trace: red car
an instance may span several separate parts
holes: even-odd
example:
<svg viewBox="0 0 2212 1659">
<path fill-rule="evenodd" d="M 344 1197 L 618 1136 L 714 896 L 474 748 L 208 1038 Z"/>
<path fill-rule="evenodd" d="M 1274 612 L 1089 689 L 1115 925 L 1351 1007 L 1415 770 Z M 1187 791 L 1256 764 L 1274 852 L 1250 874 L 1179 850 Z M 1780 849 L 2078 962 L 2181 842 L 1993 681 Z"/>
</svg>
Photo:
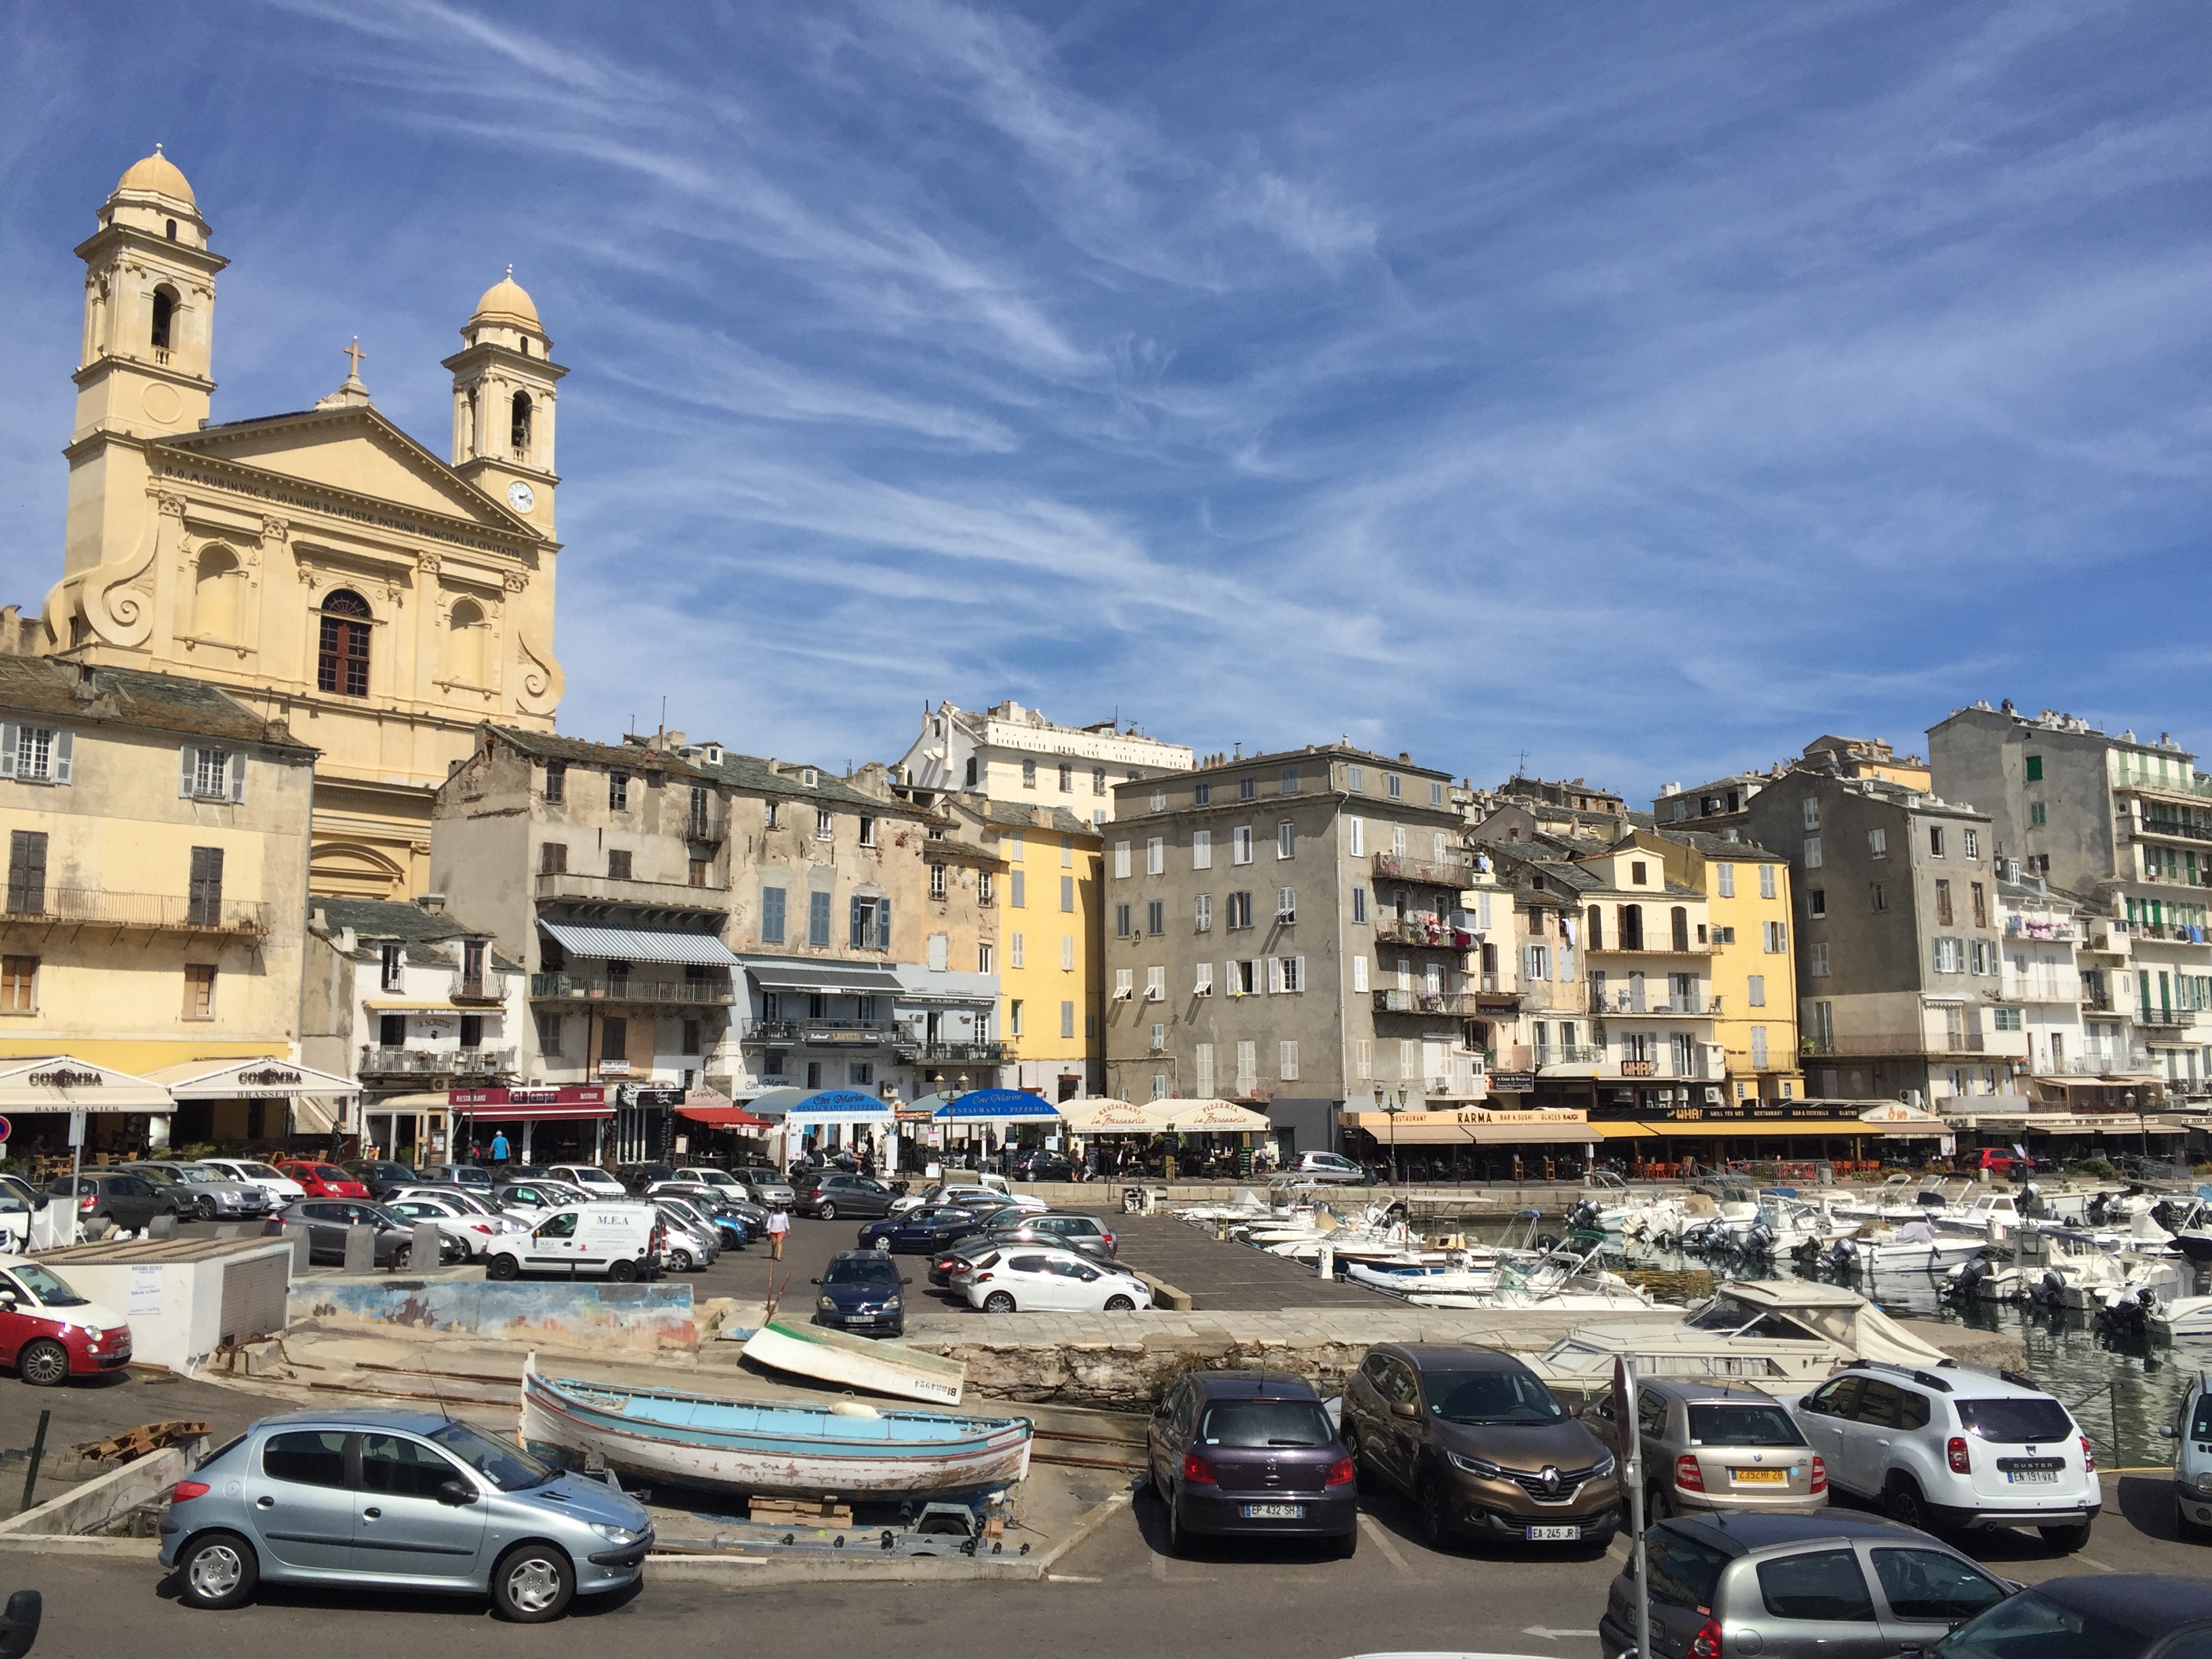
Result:
<svg viewBox="0 0 2212 1659">
<path fill-rule="evenodd" d="M 23 1381 L 34 1386 L 58 1387 L 73 1376 L 91 1375 L 127 1365 L 132 1355 L 131 1333 L 123 1317 L 82 1297 L 49 1270 L 35 1262 L 21 1261 L 0 1273 L 0 1363 L 13 1366 Z"/>
<path fill-rule="evenodd" d="M 302 1186 L 304 1197 L 310 1199 L 370 1199 L 372 1195 L 368 1186 L 344 1170 L 332 1164 L 283 1163 L 276 1165 L 280 1174 Z"/>
</svg>

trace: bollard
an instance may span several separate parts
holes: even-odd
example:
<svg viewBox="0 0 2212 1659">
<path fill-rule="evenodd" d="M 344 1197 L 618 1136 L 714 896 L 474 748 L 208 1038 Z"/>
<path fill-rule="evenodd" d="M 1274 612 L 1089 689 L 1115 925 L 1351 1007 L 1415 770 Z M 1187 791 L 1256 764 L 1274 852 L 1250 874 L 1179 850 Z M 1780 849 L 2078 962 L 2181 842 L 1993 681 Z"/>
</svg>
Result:
<svg viewBox="0 0 2212 1659">
<path fill-rule="evenodd" d="M 174 1212 L 166 1212 L 151 1217 L 146 1234 L 149 1239 L 173 1239 L 178 1237 L 179 1218 Z"/>
<path fill-rule="evenodd" d="M 41 1412 L 30 1455 L 23 1491 L 21 1510 L 27 1510 L 34 1506 L 35 1487 L 45 1451 L 46 1437 L 52 1413 L 50 1409 Z"/>
<path fill-rule="evenodd" d="M 411 1273 L 426 1273 L 435 1271 L 441 1264 L 442 1231 L 435 1222 L 418 1220 L 414 1226 L 407 1267 Z"/>
<path fill-rule="evenodd" d="M 376 1231 L 367 1224 L 353 1224 L 347 1229 L 343 1261 L 343 1271 L 349 1275 L 366 1275 L 375 1271 L 375 1249 Z"/>
<path fill-rule="evenodd" d="M 312 1232 L 307 1223 L 286 1222 L 282 1224 L 282 1233 L 293 1245 L 292 1274 L 295 1278 L 307 1276 L 311 1266 Z"/>
<path fill-rule="evenodd" d="M 1325 1281 L 1332 1279 L 1334 1275 L 1334 1252 L 1332 1245 L 1325 1243 L 1319 1246 L 1317 1265 L 1320 1278 Z"/>
</svg>

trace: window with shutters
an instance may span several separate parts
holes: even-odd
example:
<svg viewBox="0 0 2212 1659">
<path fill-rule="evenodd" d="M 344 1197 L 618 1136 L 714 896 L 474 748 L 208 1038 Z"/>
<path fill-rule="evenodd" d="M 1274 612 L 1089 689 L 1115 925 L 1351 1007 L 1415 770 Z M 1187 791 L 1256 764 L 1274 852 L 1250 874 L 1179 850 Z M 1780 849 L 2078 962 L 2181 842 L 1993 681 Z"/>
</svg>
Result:
<svg viewBox="0 0 2212 1659">
<path fill-rule="evenodd" d="M 1010 889 L 1009 900 L 1011 908 L 1026 908 L 1026 896 L 1025 871 L 1015 870 L 1010 872 Z M 944 897 L 941 890 L 933 893 L 933 896 Z M 943 866 L 933 866 L 941 873 Z"/>
<path fill-rule="evenodd" d="M 1126 939 L 1132 937 L 1133 906 L 1127 902 L 1121 902 L 1115 906 L 1114 914 L 1115 938 Z"/>
<path fill-rule="evenodd" d="M 1759 882 L 1760 896 L 1762 899 L 1772 900 L 1778 896 L 1778 882 L 1776 866 L 1770 865 L 1762 865 L 1759 868 Z"/>
<path fill-rule="evenodd" d="M 1238 866 L 1248 865 L 1253 861 L 1253 830 L 1249 825 L 1234 827 L 1231 831 L 1232 864 Z"/>
<path fill-rule="evenodd" d="M 380 947 L 380 984 L 382 990 L 397 993 L 404 989 L 404 949 L 398 944 L 385 944 Z M 382 1046 L 400 1046 L 392 1042 Z"/>
<path fill-rule="evenodd" d="M 1073 1038 L 1075 1034 L 1076 1004 L 1072 1000 L 1062 1000 L 1060 1005 L 1060 1036 L 1064 1039 Z"/>
<path fill-rule="evenodd" d="M 1964 973 L 1966 966 L 1963 939 L 1949 937 L 1937 937 L 1932 942 L 1933 970 L 1940 974 Z"/>
<path fill-rule="evenodd" d="M 1212 832 L 1209 830 L 1196 830 L 1192 834 L 1192 866 L 1194 870 L 1206 870 L 1212 866 Z"/>
<path fill-rule="evenodd" d="M 1402 857 L 1407 850 L 1406 829 L 1402 824 L 1391 827 L 1392 852 Z"/>
<path fill-rule="evenodd" d="M 36 983 L 40 958 L 34 956 L 10 955 L 0 957 L 0 1014 L 34 1014 L 36 1011 Z"/>
<path fill-rule="evenodd" d="M 1295 829 L 1292 821 L 1282 821 L 1279 823 L 1276 841 L 1276 851 L 1279 860 L 1291 859 L 1295 853 Z"/>
<path fill-rule="evenodd" d="M 1235 1083 L 1237 1094 L 1249 1096 L 1256 1087 L 1258 1079 L 1255 1042 L 1252 1041 L 1241 1041 L 1237 1043 Z"/>
<path fill-rule="evenodd" d="M 1671 948 L 1677 952 L 1686 952 L 1690 947 L 1688 917 L 1686 908 L 1676 906 L 1670 908 Z"/>
<path fill-rule="evenodd" d="M 7 910 L 12 915 L 43 915 L 46 910 L 47 833 L 17 830 L 10 832 Z"/>
<path fill-rule="evenodd" d="M 809 893 L 808 942 L 811 945 L 827 946 L 831 943 L 831 917 L 832 895 L 827 891 L 813 891 Z"/>
<path fill-rule="evenodd" d="M 1211 931 L 1212 920 L 1212 895 L 1200 894 L 1195 896 L 1194 906 L 1194 923 L 1196 932 Z"/>
<path fill-rule="evenodd" d="M 1128 879 L 1131 874 L 1131 844 L 1127 840 L 1115 842 L 1113 848 L 1113 875 L 1115 879 Z"/>
<path fill-rule="evenodd" d="M 1165 966 L 1154 965 L 1146 968 L 1146 1001 L 1164 1001 L 1166 994 Z"/>
<path fill-rule="evenodd" d="M 1938 879 L 1934 883 L 1936 901 L 1936 920 L 1939 925 L 1952 925 L 1954 920 L 1950 883 L 1946 879 Z"/>
<path fill-rule="evenodd" d="M 1354 1076 L 1358 1080 L 1371 1080 L 1373 1074 L 1373 1042 L 1369 1039 L 1357 1039 L 1353 1043 L 1352 1062 Z"/>
<path fill-rule="evenodd" d="M 1770 921 L 1763 924 L 1764 948 L 1767 954 L 1781 954 L 1787 950 L 1786 924 L 1778 921 Z"/>
<path fill-rule="evenodd" d="M 1754 1070 L 1765 1070 L 1769 1063 L 1767 1028 L 1762 1024 L 1751 1027 L 1751 1052 L 1752 1064 Z"/>
<path fill-rule="evenodd" d="M 994 947 L 989 942 L 978 942 L 976 970 L 979 974 L 988 975 L 994 973 L 995 961 Z M 1017 1001 L 1013 1006 L 1017 1008 L 1020 1006 Z M 1018 1028 L 1013 1034 L 1019 1035 Z"/>
<path fill-rule="evenodd" d="M 1249 776 L 1237 780 L 1237 797 L 1239 800 L 1247 801 L 1255 799 L 1257 795 L 1257 786 L 1256 778 Z"/>
<path fill-rule="evenodd" d="M 989 905 L 994 902 L 995 892 L 995 872 L 987 870 L 977 872 L 977 902 L 979 905 Z"/>
<path fill-rule="evenodd" d="M 1523 946 L 1522 977 L 1532 981 L 1542 981 L 1550 980 L 1550 947 L 1546 944 L 1532 943 Z"/>
<path fill-rule="evenodd" d="M 1205 806 L 1211 804 L 1212 786 L 1210 782 L 1200 782 L 1194 785 L 1193 793 L 1194 805 Z"/>
<path fill-rule="evenodd" d="M 1133 969 L 1121 968 L 1115 970 L 1114 997 L 1118 1000 L 1129 1000 L 1133 994 Z"/>
<path fill-rule="evenodd" d="M 1071 935 L 1063 935 L 1061 939 L 1060 965 L 1062 970 L 1071 972 L 1075 969 L 1075 938 Z"/>
<path fill-rule="evenodd" d="M 246 757 L 223 749 L 188 745 L 182 750 L 183 763 L 181 793 L 195 799 L 209 800 L 242 799 Z"/>
<path fill-rule="evenodd" d="M 1824 889 L 1814 888 L 1809 890 L 1807 895 L 1808 915 L 1816 918 L 1826 915 L 1826 893 Z"/>
<path fill-rule="evenodd" d="M 1369 921 L 1368 908 L 1368 893 L 1365 886 L 1355 884 L 1351 890 L 1352 905 L 1352 920 L 1354 923 L 1364 924 Z"/>
<path fill-rule="evenodd" d="M 1930 825 L 1929 833 L 1930 857 L 1938 859 L 1945 857 L 1945 838 L 1943 827 L 1937 825 Z"/>
<path fill-rule="evenodd" d="M 1146 843 L 1146 872 L 1147 875 L 1160 875 L 1164 872 L 1164 840 L 1160 837 L 1150 837 Z"/>
<path fill-rule="evenodd" d="M 1346 819 L 1347 851 L 1354 859 L 1364 857 L 1364 820 L 1353 816 Z"/>
<path fill-rule="evenodd" d="M 1151 1075 L 1149 1099 L 1156 1101 L 1169 1098 L 1170 1080 L 1167 1073 L 1156 1072 Z"/>
<path fill-rule="evenodd" d="M 211 928 L 222 926 L 224 849 L 197 847 L 191 849 L 187 919 L 189 925 Z"/>
<path fill-rule="evenodd" d="M 566 763 L 558 761 L 548 761 L 544 767 L 543 799 L 550 804 L 559 804 L 564 802 Z"/>
<path fill-rule="evenodd" d="M 1885 859 L 1887 855 L 1887 836 L 1885 829 L 1877 828 L 1869 830 L 1867 834 L 1869 858 L 1873 859 Z"/>
<path fill-rule="evenodd" d="M 1735 871 L 1734 865 L 1725 862 L 1716 864 L 1716 893 L 1719 896 L 1731 899 L 1735 896 Z"/>
<path fill-rule="evenodd" d="M 855 896 L 850 902 L 848 925 L 848 945 L 849 948 L 887 950 L 890 947 L 890 907 L 888 898 L 878 896 Z"/>
<path fill-rule="evenodd" d="M 1283 1080 L 1294 1081 L 1299 1079 L 1298 1043 L 1294 1040 L 1283 1040 L 1279 1042 L 1279 1066 L 1278 1076 Z"/>
<path fill-rule="evenodd" d="M 1165 811 L 1167 805 L 1167 797 L 1164 790 L 1157 788 L 1152 792 L 1150 799 L 1150 810 L 1154 812 Z"/>
<path fill-rule="evenodd" d="M 1403 798 L 1403 781 L 1402 775 L 1395 773 L 1386 774 L 1385 781 L 1386 793 L 1389 798 L 1395 799 Z"/>
<path fill-rule="evenodd" d="M 1210 997 L 1213 992 L 1213 965 L 1210 960 L 1199 962 L 1195 966 L 1193 994 L 1201 997 Z"/>
<path fill-rule="evenodd" d="M 1036 785 L 1036 763 L 1032 759 L 1024 759 L 1021 764 L 1021 785 L 1027 789 L 1034 789 Z"/>
<path fill-rule="evenodd" d="M 1071 794 L 1073 791 L 1073 768 L 1072 764 L 1064 763 L 1058 766 L 1058 781 L 1060 793 Z"/>
<path fill-rule="evenodd" d="M 1882 884 L 1874 883 L 1869 884 L 1870 908 L 1873 911 L 1879 912 L 1886 911 L 1887 908 L 1886 892 Z"/>
<path fill-rule="evenodd" d="M 1215 1091 L 1213 1045 L 1208 1042 L 1194 1045 L 1194 1093 L 1199 1098 L 1211 1098 Z"/>
<path fill-rule="evenodd" d="M 1009 940 L 1009 967 L 1019 970 L 1024 967 L 1025 948 L 1025 934 L 1017 932 L 1011 935 Z"/>
<path fill-rule="evenodd" d="M 928 866 L 928 896 L 933 900 L 941 900 L 946 896 L 946 866 L 939 862 L 933 862 Z M 1019 900 L 1017 896 L 1014 902 L 1018 908 Z M 1016 872 L 1016 880 L 1018 884 L 1019 872 Z"/>
<path fill-rule="evenodd" d="M 216 994 L 217 970 L 216 965 L 187 963 L 185 968 L 184 1004 L 181 1017 L 187 1020 L 212 1021 L 216 1017 Z"/>
<path fill-rule="evenodd" d="M 1248 930 L 1253 927 L 1252 894 L 1248 890 L 1230 893 L 1227 896 L 1227 912 L 1224 927 L 1229 931 Z"/>
<path fill-rule="evenodd" d="M 765 943 L 784 943 L 786 925 L 786 890 L 778 886 L 763 886 L 761 894 L 761 939 Z"/>
<path fill-rule="evenodd" d="M 65 729 L 9 722 L 0 726 L 0 775 L 27 783 L 66 785 L 73 780 L 73 733 Z"/>
<path fill-rule="evenodd" d="M 933 933 L 928 936 L 927 942 L 927 960 L 928 967 L 933 971 L 942 972 L 947 970 L 949 963 L 949 934 Z"/>
<path fill-rule="evenodd" d="M 1156 938 L 1164 932 L 1165 902 L 1162 900 L 1151 900 L 1146 904 L 1146 933 Z"/>
<path fill-rule="evenodd" d="M 1805 868 L 1811 869 L 1823 867 L 1823 852 L 1821 838 L 1818 836 L 1808 836 L 1802 842 L 1802 862 Z"/>
<path fill-rule="evenodd" d="M 1977 882 L 1969 884 L 1974 926 L 1985 927 L 1990 926 L 1986 892 L 1984 884 Z"/>
<path fill-rule="evenodd" d="M 321 692 L 357 697 L 369 696 L 371 613 L 368 605 L 357 593 L 343 589 L 334 591 L 320 607 L 317 683 Z"/>
<path fill-rule="evenodd" d="M 2046 811 L 2045 803 L 2039 801 L 2030 803 L 2029 812 L 2029 820 L 2032 826 L 2043 827 L 2046 823 Z"/>
<path fill-rule="evenodd" d="M 1060 910 L 1064 913 L 1073 914 L 1076 908 L 1076 881 L 1074 877 L 1063 877 L 1060 878 Z"/>
<path fill-rule="evenodd" d="M 1815 830 L 1820 827 L 1820 804 L 1816 798 L 1808 797 L 1802 802 L 1803 828 L 1809 830 Z"/>
<path fill-rule="evenodd" d="M 1355 994 L 1364 994 L 1370 991 L 1369 973 L 1369 959 L 1364 955 L 1353 957 L 1352 960 L 1352 988 Z"/>
<path fill-rule="evenodd" d="M 1234 998 L 1258 994 L 1264 982 L 1257 963 L 1254 960 L 1231 961 L 1226 964 L 1225 990 L 1228 996 Z"/>
<path fill-rule="evenodd" d="M 1279 988 L 1287 993 L 1301 993 L 1306 988 L 1305 958 L 1303 955 L 1278 958 L 1281 983 Z"/>
</svg>

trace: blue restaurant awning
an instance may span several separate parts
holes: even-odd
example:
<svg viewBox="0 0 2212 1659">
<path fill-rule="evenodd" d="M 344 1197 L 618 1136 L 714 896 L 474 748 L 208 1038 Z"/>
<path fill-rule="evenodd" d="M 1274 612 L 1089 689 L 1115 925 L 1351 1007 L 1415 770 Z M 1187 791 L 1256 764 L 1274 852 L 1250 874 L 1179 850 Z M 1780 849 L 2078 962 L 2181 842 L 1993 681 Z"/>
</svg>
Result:
<svg viewBox="0 0 2212 1659">
<path fill-rule="evenodd" d="M 851 1090 L 830 1090 L 815 1092 L 792 1104 L 784 1115 L 785 1124 L 872 1122 L 889 1124 L 895 1121 L 895 1110 L 888 1102 L 866 1093 Z M 756 1100 L 752 1108 L 760 1112 L 762 1103 Z"/>
<path fill-rule="evenodd" d="M 996 1088 L 966 1092 L 939 1107 L 933 1115 L 939 1121 L 977 1121 L 1006 1123 L 1039 1123 L 1060 1121 L 1060 1114 L 1040 1096 L 1020 1091 Z"/>
</svg>

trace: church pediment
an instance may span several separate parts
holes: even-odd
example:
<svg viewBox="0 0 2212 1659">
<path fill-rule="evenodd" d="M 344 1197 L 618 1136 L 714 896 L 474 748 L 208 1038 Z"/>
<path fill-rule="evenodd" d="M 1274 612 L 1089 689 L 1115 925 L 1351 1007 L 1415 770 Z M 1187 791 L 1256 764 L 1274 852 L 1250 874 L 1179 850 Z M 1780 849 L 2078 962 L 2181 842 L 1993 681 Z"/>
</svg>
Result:
<svg viewBox="0 0 2212 1659">
<path fill-rule="evenodd" d="M 469 483 L 447 465 L 369 406 L 356 405 L 226 424 L 164 439 L 161 447 L 448 520 L 459 519 L 485 530 L 535 543 L 543 539 L 534 527 Z"/>
</svg>

